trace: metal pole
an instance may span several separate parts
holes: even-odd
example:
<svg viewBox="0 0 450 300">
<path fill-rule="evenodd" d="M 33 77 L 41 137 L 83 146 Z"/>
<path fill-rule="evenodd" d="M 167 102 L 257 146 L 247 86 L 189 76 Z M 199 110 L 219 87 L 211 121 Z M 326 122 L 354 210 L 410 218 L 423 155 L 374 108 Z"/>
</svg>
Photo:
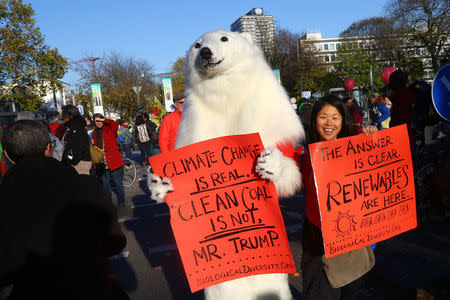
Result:
<svg viewBox="0 0 450 300">
<path fill-rule="evenodd" d="M 299 76 L 300 92 L 300 97 L 302 97 L 302 91 L 303 93 L 302 87 L 301 70 L 300 58 L 299 51 L 299 42 L 298 38 L 296 43 L 297 51 L 298 64 L 299 70 Z"/>
<path fill-rule="evenodd" d="M 373 73 L 372 66 L 370 66 L 370 77 L 371 91 L 372 96 L 374 92 L 373 87 Z"/>
</svg>

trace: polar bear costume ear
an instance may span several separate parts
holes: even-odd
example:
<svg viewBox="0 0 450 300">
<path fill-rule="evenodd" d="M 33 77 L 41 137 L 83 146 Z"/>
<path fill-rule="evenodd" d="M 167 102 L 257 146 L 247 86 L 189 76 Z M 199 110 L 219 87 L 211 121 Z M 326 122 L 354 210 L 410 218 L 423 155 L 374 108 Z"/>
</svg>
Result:
<svg viewBox="0 0 450 300">
<path fill-rule="evenodd" d="M 253 43 L 253 38 L 251 34 L 247 32 L 244 32 L 240 34 L 251 43 Z"/>
</svg>

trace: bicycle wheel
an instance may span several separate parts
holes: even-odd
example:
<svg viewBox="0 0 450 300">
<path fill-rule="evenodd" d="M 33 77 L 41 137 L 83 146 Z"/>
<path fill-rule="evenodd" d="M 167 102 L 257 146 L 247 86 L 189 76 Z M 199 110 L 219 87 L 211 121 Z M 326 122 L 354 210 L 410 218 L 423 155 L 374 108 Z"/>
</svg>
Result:
<svg viewBox="0 0 450 300">
<path fill-rule="evenodd" d="M 124 165 L 122 168 L 123 172 L 122 181 L 124 186 L 127 187 L 133 185 L 136 180 L 136 168 L 135 163 L 131 160 L 127 158 L 124 158 L 123 161 L 124 161 Z"/>
</svg>

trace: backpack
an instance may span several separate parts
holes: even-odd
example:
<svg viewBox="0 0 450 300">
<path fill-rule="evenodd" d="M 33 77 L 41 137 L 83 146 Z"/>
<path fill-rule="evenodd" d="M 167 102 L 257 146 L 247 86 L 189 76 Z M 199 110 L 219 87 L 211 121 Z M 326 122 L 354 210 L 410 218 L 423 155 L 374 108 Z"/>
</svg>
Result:
<svg viewBox="0 0 450 300">
<path fill-rule="evenodd" d="M 121 144 L 124 144 L 125 142 L 125 138 L 123 134 L 123 132 L 121 127 L 120 125 L 117 131 L 117 142 Z"/>
<path fill-rule="evenodd" d="M 146 142 L 148 142 L 150 139 L 149 135 L 147 131 L 146 125 L 144 124 L 140 124 L 142 125 L 138 125 L 137 128 L 139 140 L 141 143 Z"/>
</svg>

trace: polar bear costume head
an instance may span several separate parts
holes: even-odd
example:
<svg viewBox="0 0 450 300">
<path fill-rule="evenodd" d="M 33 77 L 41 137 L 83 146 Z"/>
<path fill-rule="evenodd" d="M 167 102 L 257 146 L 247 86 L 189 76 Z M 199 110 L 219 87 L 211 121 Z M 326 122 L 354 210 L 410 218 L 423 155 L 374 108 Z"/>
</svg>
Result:
<svg viewBox="0 0 450 300">
<path fill-rule="evenodd" d="M 290 142 L 296 146 L 304 136 L 303 128 L 298 117 L 289 102 L 288 96 L 277 80 L 273 71 L 266 62 L 261 48 L 253 42 L 250 34 L 217 30 L 204 34 L 194 42 L 188 51 L 185 58 L 184 67 L 186 78 L 186 100 L 176 144 L 176 148 L 196 142 L 221 136 L 259 132 L 265 146 L 274 146 L 279 143 Z"/>
</svg>

